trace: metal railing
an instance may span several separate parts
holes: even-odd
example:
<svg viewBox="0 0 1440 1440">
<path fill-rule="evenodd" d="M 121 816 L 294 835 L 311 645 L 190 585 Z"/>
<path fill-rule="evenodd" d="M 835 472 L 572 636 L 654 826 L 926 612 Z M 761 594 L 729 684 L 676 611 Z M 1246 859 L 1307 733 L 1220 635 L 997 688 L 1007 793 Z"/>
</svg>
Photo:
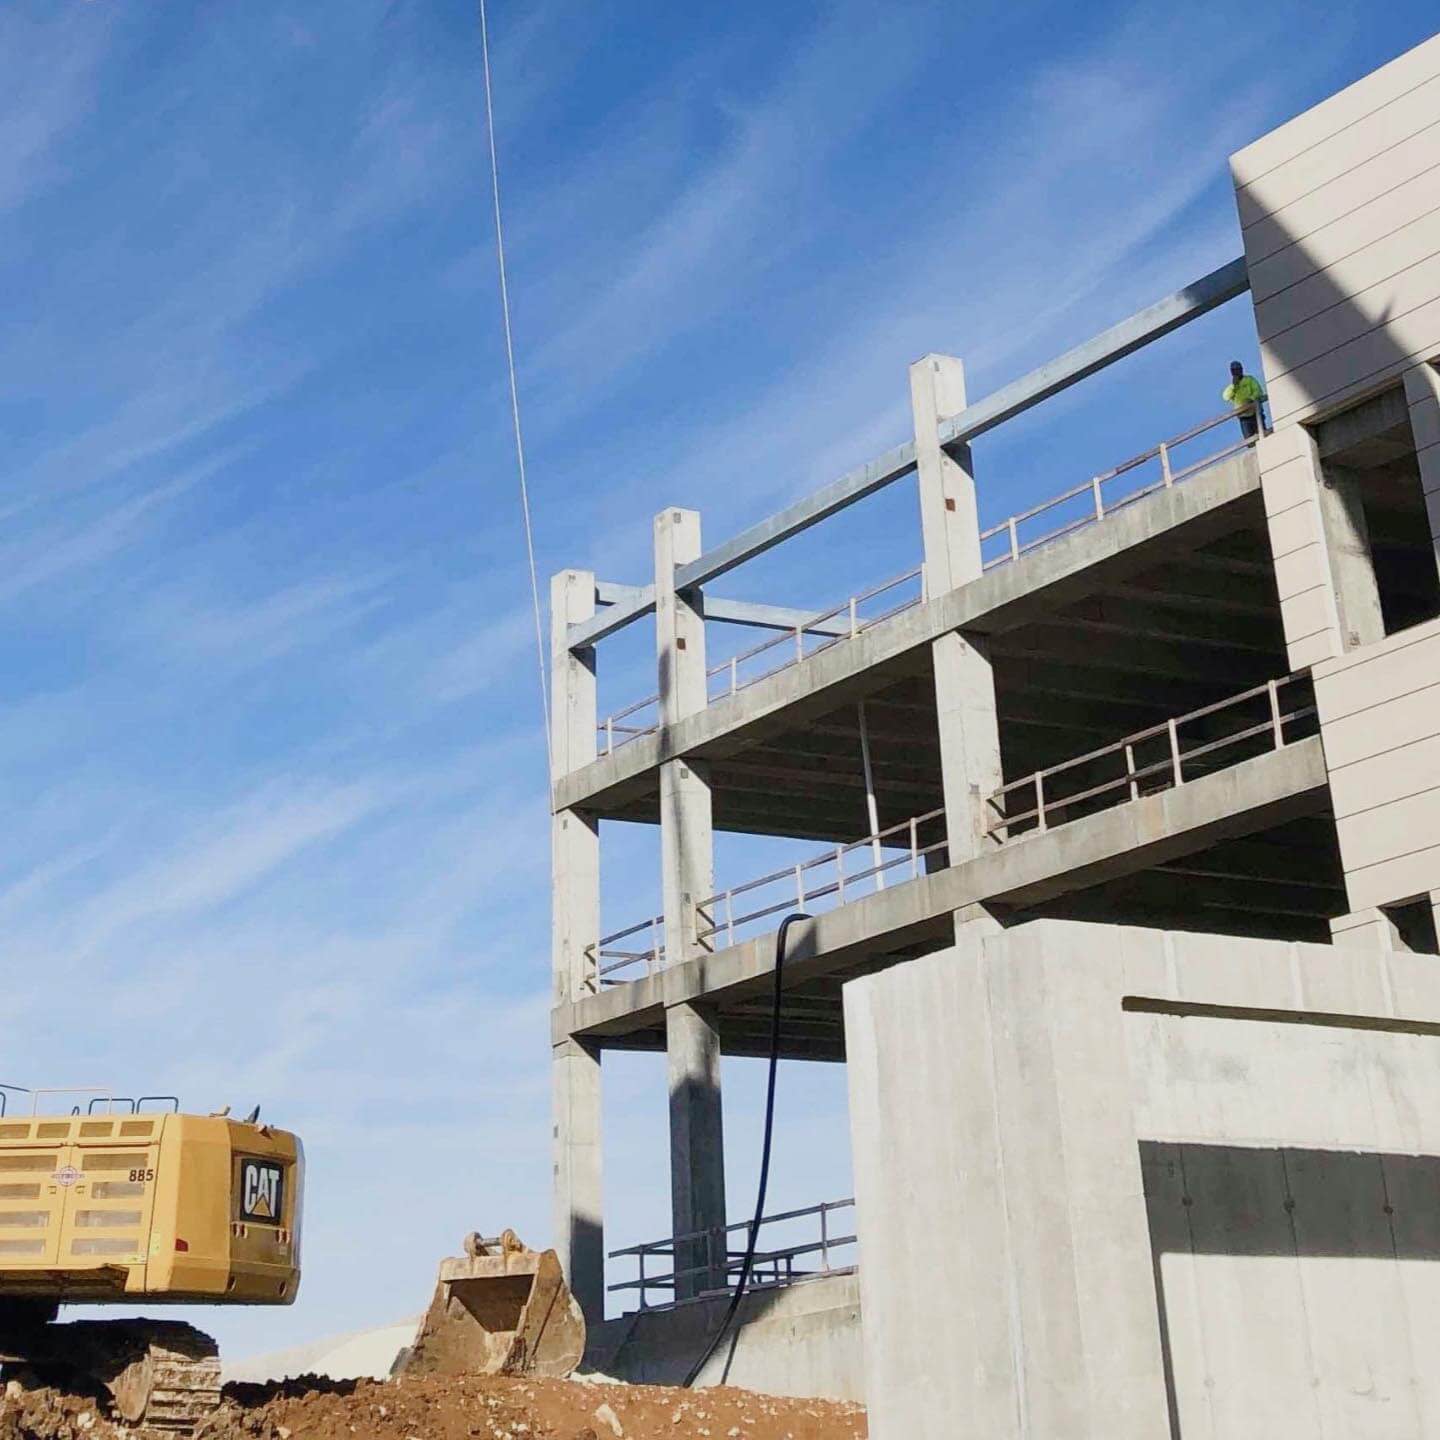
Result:
<svg viewBox="0 0 1440 1440">
<path fill-rule="evenodd" d="M 664 915 L 659 915 L 640 922 L 601 938 L 585 952 L 601 985 L 621 983 L 611 978 L 615 972 L 643 963 L 647 976 L 663 968 L 665 960 Z M 642 949 L 616 948 L 618 942 L 629 940 L 639 935 L 648 935 L 649 945 Z M 637 978 L 631 975 L 627 980 Z"/>
<path fill-rule="evenodd" d="M 980 532 L 983 568 L 987 570 L 1011 561 L 1099 521 L 1150 494 L 1171 487 L 1255 444 L 1255 437 L 1249 435 L 1176 469 L 1174 452 L 1224 424 L 1237 424 L 1237 411 L 1227 410 L 1083 483 Z M 1051 527 L 1032 537 L 1022 532 L 1041 516 L 1049 516 Z M 1139 473 L 1152 463 L 1151 479 Z M 1127 479 L 1134 487 L 1116 493 Z"/>
<path fill-rule="evenodd" d="M 848 598 L 841 604 L 807 617 L 804 621 L 706 670 L 707 700 L 713 701 L 743 689 L 858 634 L 871 627 L 924 601 L 924 566 L 907 571 Z M 606 755 L 659 728 L 659 694 L 652 694 L 598 722 L 597 731 L 601 739 L 601 754 Z M 879 613 L 867 613 L 865 608 L 882 597 L 888 597 Z"/>
<path fill-rule="evenodd" d="M 795 909 L 815 910 L 818 902 L 833 900 L 836 907 L 885 887 L 886 878 L 897 869 L 908 869 L 908 879 L 921 874 L 921 862 L 932 853 L 946 849 L 942 807 L 840 846 L 827 848 L 798 863 L 722 891 L 696 902 L 697 940 L 706 940 L 723 934 L 727 945 L 735 943 L 737 930 L 762 919 Z M 736 897 L 754 896 L 765 889 L 782 891 L 779 897 L 737 914 L 735 908 Z M 847 874 L 847 860 L 863 851 L 869 863 Z M 904 847 L 886 859 L 879 858 L 886 848 Z M 928 839 L 938 829 L 939 839 Z"/>
<path fill-rule="evenodd" d="M 718 1229 L 697 1231 L 610 1252 L 610 1260 L 636 1259 L 636 1277 L 608 1285 L 609 1292 L 637 1291 L 639 1309 L 663 1309 L 682 1302 L 681 1290 L 692 1290 L 697 1299 L 730 1292 L 739 1276 L 753 1220 L 746 1220 Z M 776 1288 L 828 1275 L 853 1273 L 857 1241 L 851 1220 L 842 1229 L 852 1233 L 836 1234 L 831 1216 L 855 1208 L 853 1197 L 763 1217 L 759 1224 L 763 1236 L 764 1227 L 789 1227 L 805 1236 L 789 1244 L 757 1245 L 748 1290 Z M 669 1265 L 658 1274 L 647 1270 L 647 1259 Z M 654 1290 L 666 1297 L 653 1304 L 648 1296 Z"/>
<path fill-rule="evenodd" d="M 1122 740 L 1011 782 L 989 796 L 988 804 L 995 813 L 987 819 L 986 834 L 1001 842 L 1025 834 L 1042 832 L 1094 811 L 1164 790 L 1285 745 L 1315 731 L 1313 691 L 1308 673 L 1301 673 L 1268 682 L 1131 735 Z M 1181 733 L 1200 726 L 1198 736 Z M 1013 802 L 1026 808 L 1010 809 Z"/>
<path fill-rule="evenodd" d="M 732 694 L 857 635 L 872 626 L 923 603 L 926 594 L 923 564 L 850 597 L 840 605 L 809 617 L 803 624 L 779 634 L 707 670 L 707 691 L 710 701 Z M 761 657 L 771 657 L 785 646 L 781 660 L 752 674 L 754 661 Z M 891 597 L 879 614 L 862 614 L 862 608 L 882 596 Z M 914 592 L 895 597 L 895 591 L 904 592 L 913 585 Z"/>
</svg>

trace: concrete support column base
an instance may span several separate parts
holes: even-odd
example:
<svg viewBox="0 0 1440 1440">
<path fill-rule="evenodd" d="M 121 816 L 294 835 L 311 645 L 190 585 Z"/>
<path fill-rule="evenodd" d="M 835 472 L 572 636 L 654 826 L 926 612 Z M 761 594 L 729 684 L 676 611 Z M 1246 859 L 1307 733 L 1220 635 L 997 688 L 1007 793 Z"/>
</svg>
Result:
<svg viewBox="0 0 1440 1440">
<path fill-rule="evenodd" d="M 721 1051 L 717 1017 L 710 1007 L 684 1002 L 666 1008 L 673 1234 L 698 1237 L 676 1247 L 676 1270 L 693 1272 L 677 1281 L 676 1298 L 684 1298 L 725 1285 L 726 1214 L 721 1079 Z"/>
<path fill-rule="evenodd" d="M 553 1192 L 555 1244 L 569 1283 L 589 1323 L 595 1324 L 604 1319 L 605 1294 L 602 1171 L 601 1051 L 572 1038 L 552 1047 L 553 1146 Z"/>
</svg>

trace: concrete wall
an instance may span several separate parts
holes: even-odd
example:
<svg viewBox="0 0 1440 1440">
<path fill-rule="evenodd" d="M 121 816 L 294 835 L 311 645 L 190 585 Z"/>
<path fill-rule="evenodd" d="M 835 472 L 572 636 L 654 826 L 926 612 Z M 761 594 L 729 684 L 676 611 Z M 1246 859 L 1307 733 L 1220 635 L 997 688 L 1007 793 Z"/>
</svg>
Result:
<svg viewBox="0 0 1440 1440">
<path fill-rule="evenodd" d="M 1328 410 L 1378 387 L 1418 360 L 1440 353 L 1440 172 L 1434 165 L 1440 138 L 1440 37 L 1433 38 L 1256 141 L 1231 159 L 1265 373 L 1276 425 Z"/>
<path fill-rule="evenodd" d="M 1440 888 L 1440 620 L 1400 632 L 1379 643 L 1317 665 L 1313 673 L 1346 886 L 1352 911 L 1402 901 Z"/>
<path fill-rule="evenodd" d="M 1440 972 L 1432 957 L 1040 921 L 853 982 L 845 991 L 871 1434 L 874 1440 L 1033 1437 L 1421 1436 L 1440 1432 L 1440 1386 L 1430 1366 L 1440 1308 Z"/>
<path fill-rule="evenodd" d="M 702 1385 L 728 1383 L 768 1394 L 864 1401 L 859 1286 L 854 1275 L 835 1275 L 776 1291 L 760 1292 L 742 1304 L 736 1342 L 723 1342 L 697 1381 Z M 633 1383 L 680 1384 L 721 1320 L 728 1298 L 692 1302 L 670 1310 L 647 1311 L 592 1326 L 585 1367 Z"/>
</svg>

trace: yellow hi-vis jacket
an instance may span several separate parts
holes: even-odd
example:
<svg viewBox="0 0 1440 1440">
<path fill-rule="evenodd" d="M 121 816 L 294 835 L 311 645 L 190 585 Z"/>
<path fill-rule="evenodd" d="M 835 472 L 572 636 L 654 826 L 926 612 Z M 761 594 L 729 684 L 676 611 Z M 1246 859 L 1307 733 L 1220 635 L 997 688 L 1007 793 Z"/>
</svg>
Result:
<svg viewBox="0 0 1440 1440">
<path fill-rule="evenodd" d="M 1226 386 L 1222 393 L 1222 399 L 1237 408 L 1246 407 L 1256 404 L 1266 398 L 1263 388 L 1255 377 L 1245 374 L 1238 380 Z"/>
</svg>

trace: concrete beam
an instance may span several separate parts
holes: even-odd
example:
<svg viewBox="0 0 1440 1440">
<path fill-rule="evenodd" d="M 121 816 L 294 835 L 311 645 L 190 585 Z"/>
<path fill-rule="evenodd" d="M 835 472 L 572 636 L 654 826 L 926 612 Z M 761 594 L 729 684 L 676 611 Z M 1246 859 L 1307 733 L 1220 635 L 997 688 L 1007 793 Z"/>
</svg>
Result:
<svg viewBox="0 0 1440 1440">
<path fill-rule="evenodd" d="M 1244 257 L 1238 257 L 1181 290 L 1152 305 L 990 395 L 940 426 L 941 443 L 948 445 L 972 439 L 1193 320 L 1248 291 L 1249 279 Z"/>
<path fill-rule="evenodd" d="M 940 426 L 940 442 L 948 447 L 976 437 L 1248 290 L 1248 273 L 1242 256 L 1058 357 L 947 420 Z M 682 588 L 703 585 L 912 472 L 917 462 L 913 443 L 905 443 L 889 451 L 700 556 L 676 572 L 676 582 Z M 654 609 L 641 592 L 579 629 L 573 642 L 589 646 Z"/>
<path fill-rule="evenodd" d="M 981 903 L 1019 910 L 1124 875 L 1153 868 L 1231 838 L 1254 834 L 1326 805 L 1328 781 L 1320 737 L 1310 737 L 1185 784 L 998 847 L 968 862 L 911 880 L 818 916 L 797 938 L 785 970 L 794 985 L 910 947 L 949 942 L 954 912 Z M 604 1037 L 655 1023 L 666 1005 L 702 997 L 712 1002 L 761 990 L 772 981 L 773 937 L 767 934 L 556 1010 L 552 1019 L 557 1033 L 573 1031 Z"/>
<path fill-rule="evenodd" d="M 817 611 L 706 595 L 703 600 L 704 618 L 708 621 L 785 632 L 801 629 L 806 633 L 837 637 L 849 635 L 848 619 L 838 618 L 816 621 Z M 647 611 L 654 609 L 654 586 L 636 587 L 596 580 L 596 605 L 603 606 L 642 604 Z"/>
</svg>

